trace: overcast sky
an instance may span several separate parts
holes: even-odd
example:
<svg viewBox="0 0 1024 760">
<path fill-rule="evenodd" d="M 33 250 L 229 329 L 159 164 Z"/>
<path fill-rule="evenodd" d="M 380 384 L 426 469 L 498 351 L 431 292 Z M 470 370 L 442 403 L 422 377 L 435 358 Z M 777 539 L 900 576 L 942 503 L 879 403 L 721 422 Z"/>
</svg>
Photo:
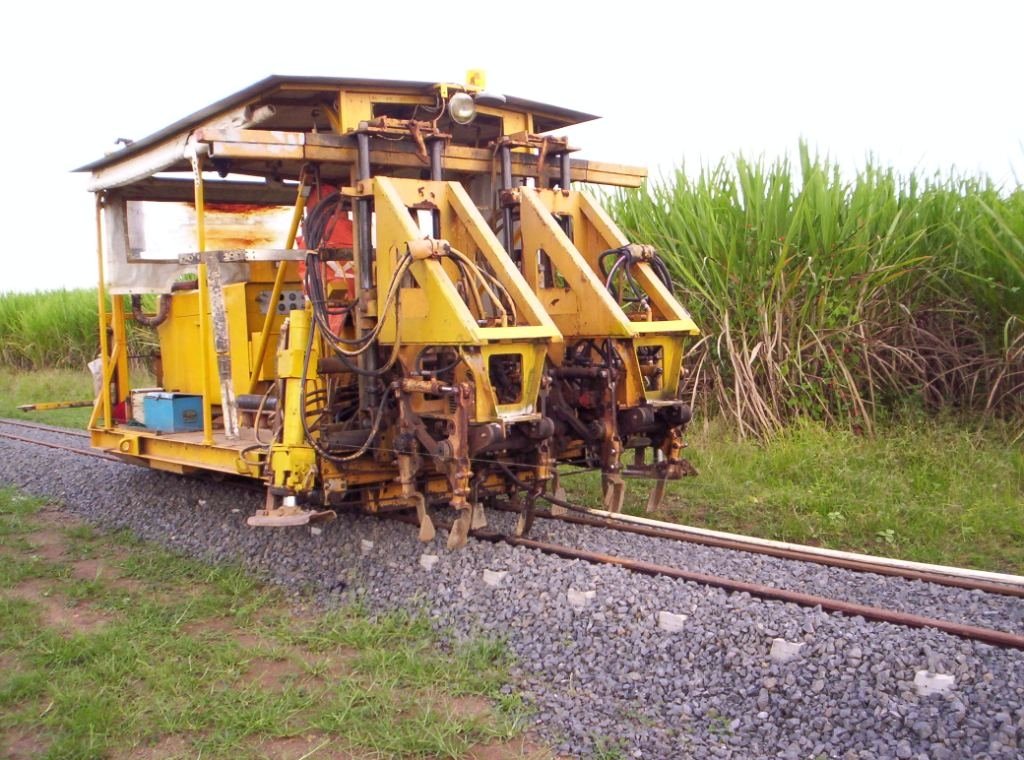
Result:
<svg viewBox="0 0 1024 760">
<path fill-rule="evenodd" d="M 901 170 L 982 172 L 1011 187 L 1024 175 L 1024 104 L 1020 83 L 1024 6 L 1018 2 L 741 2 L 734 0 L 691 2 L 408 3 L 280 2 L 178 4 L 94 1 L 62 6 L 37 1 L 10 6 L 0 36 L 5 161 L 2 193 L 5 245 L 0 291 L 93 285 L 95 277 L 93 205 L 83 177 L 67 171 L 101 156 L 116 137 L 140 138 L 271 73 L 462 82 L 467 68 L 485 68 L 492 90 L 599 114 L 605 119 L 568 131 L 588 157 L 648 166 L 654 175 L 685 163 L 689 171 L 739 152 L 770 157 L 794 151 L 801 136 L 853 172 L 869 153 Z"/>
</svg>

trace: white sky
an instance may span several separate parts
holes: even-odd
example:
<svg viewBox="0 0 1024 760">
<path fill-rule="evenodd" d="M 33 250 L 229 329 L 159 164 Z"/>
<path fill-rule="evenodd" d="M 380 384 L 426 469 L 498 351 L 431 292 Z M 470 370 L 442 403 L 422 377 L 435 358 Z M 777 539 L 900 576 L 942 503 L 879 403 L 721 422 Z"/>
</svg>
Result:
<svg viewBox="0 0 1024 760">
<path fill-rule="evenodd" d="M 738 152 L 772 158 L 795 148 L 801 136 L 852 172 L 869 153 L 899 169 L 981 171 L 1010 186 L 1024 175 L 1024 102 L 1019 85 L 1024 7 L 1020 2 L 875 2 L 742 2 L 738 0 L 520 3 L 456 2 L 269 2 L 176 4 L 95 0 L 76 4 L 18 3 L 8 7 L 0 37 L 4 179 L 0 191 L 5 225 L 0 291 L 94 285 L 95 265 L 92 198 L 84 191 L 85 177 L 67 171 L 99 157 L 117 136 L 138 139 L 272 73 L 462 82 L 467 68 L 485 68 L 491 90 L 604 115 L 604 120 L 570 130 L 571 140 L 593 158 L 647 166 L 655 175 L 685 161 L 688 171 Z"/>
</svg>

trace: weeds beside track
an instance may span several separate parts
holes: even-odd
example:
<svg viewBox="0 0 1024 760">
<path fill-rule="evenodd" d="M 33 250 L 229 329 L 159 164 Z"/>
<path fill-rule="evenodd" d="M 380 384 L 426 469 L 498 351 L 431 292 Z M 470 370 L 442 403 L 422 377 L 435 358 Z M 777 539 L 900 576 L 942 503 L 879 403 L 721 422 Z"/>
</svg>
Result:
<svg viewBox="0 0 1024 760">
<path fill-rule="evenodd" d="M 957 175 L 905 176 L 871 162 L 851 180 L 844 180 L 837 166 L 801 146 L 798 166 L 783 158 L 772 163 L 742 159 L 703 169 L 695 179 L 680 169 L 671 178 L 608 198 L 609 209 L 631 239 L 654 244 L 662 252 L 678 283 L 679 294 L 705 335 L 691 355 L 694 398 L 726 414 L 744 435 L 766 436 L 803 416 L 871 431 L 877 419 L 915 397 L 928 407 L 1021 416 L 1024 393 L 1024 191 L 1002 192 L 988 180 Z"/>
</svg>

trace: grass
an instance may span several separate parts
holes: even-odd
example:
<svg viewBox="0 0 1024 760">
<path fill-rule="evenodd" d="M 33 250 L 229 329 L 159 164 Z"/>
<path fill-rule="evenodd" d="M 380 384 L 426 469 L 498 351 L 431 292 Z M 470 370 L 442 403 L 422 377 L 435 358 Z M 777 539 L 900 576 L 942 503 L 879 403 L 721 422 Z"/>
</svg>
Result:
<svg viewBox="0 0 1024 760">
<path fill-rule="evenodd" d="M 83 366 L 97 355 L 99 338 L 97 312 L 97 299 L 95 290 L 78 289 L 26 294 L 22 293 L 0 293 L 0 360 L 5 366 L 27 368 Z"/>
<path fill-rule="evenodd" d="M 704 527 L 774 539 L 921 561 L 1024 574 L 1024 452 L 997 429 L 978 430 L 921 415 L 916 420 L 884 425 L 869 437 L 811 422 L 797 423 L 767 443 L 736 439 L 731 429 L 719 423 L 691 433 L 687 453 L 700 475 L 670 484 L 662 511 L 653 517 Z M 585 503 L 599 502 L 600 483 L 597 477 L 565 478 L 570 497 Z M 629 481 L 625 511 L 643 515 L 648 487 L 644 481 Z"/>
<path fill-rule="evenodd" d="M 74 289 L 21 293 L 0 293 L 0 364 L 9 368 L 28 369 L 59 368 L 82 368 L 99 354 L 98 303 L 96 289 Z M 130 354 L 151 353 L 156 346 L 153 331 L 130 320 L 127 325 Z M 143 309 L 151 311 L 155 308 L 153 296 L 143 298 Z M 130 314 L 130 305 L 125 307 Z"/>
<path fill-rule="evenodd" d="M 84 429 L 88 422 L 91 412 L 91 407 L 34 412 L 21 412 L 16 408 L 20 405 L 49 401 L 77 401 L 88 400 L 93 397 L 92 379 L 87 369 L 47 369 L 31 371 L 21 371 L 0 366 L 0 417 L 40 422 L 48 424 Z"/>
<path fill-rule="evenodd" d="M 729 417 L 742 434 L 765 438 L 797 419 L 813 419 L 870 431 L 877 418 L 915 396 L 934 409 L 962 409 L 1015 417 L 1021 431 L 1024 403 L 1024 189 L 1003 192 L 986 179 L 956 175 L 904 176 L 870 162 L 850 180 L 833 164 L 801 145 L 798 160 L 750 161 L 743 158 L 704 169 L 693 179 L 681 168 L 671 178 L 607 198 L 608 208 L 630 239 L 656 245 L 673 271 L 682 298 L 706 336 L 693 350 L 691 378 L 697 399 Z"/>
<path fill-rule="evenodd" d="M 211 566 L 141 543 L 124 533 L 110 536 L 39 513 L 41 503 L 2 489 L 0 499 L 0 697 L 0 747 L 25 747 L 45 758 L 102 757 L 148 751 L 152 756 L 257 757 L 343 752 L 362 757 L 462 757 L 475 746 L 507 741 L 521 730 L 522 711 L 492 709 L 484 698 L 496 695 L 506 677 L 507 655 L 501 643 L 474 640 L 454 647 L 444 645 L 421 618 L 400 614 L 372 618 L 355 608 L 325 614 L 295 614 L 278 593 L 235 567 Z"/>
</svg>

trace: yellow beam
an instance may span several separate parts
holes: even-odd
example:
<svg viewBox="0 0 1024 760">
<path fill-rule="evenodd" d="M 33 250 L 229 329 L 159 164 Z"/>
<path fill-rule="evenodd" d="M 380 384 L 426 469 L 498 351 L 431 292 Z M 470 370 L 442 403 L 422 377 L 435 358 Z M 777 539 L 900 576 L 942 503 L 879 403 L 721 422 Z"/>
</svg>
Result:
<svg viewBox="0 0 1024 760">
<path fill-rule="evenodd" d="M 210 374 L 212 339 L 210 319 L 207 268 L 205 261 L 201 258 L 197 267 L 199 322 L 199 334 L 202 362 L 203 444 L 209 445 L 213 444 L 212 405 L 212 386 Z M 205 217 L 205 203 L 202 170 L 202 160 L 198 153 L 193 153 L 192 162 L 195 190 L 196 227 L 197 233 L 197 249 L 201 254 L 206 251 Z"/>
<path fill-rule="evenodd" d="M 266 313 L 255 352 L 247 389 L 247 393 L 252 394 L 256 388 L 270 338 L 272 324 L 277 312 L 276 306 L 285 282 L 287 269 L 287 262 L 283 261 L 277 264 L 277 269 Z M 305 188 L 305 170 L 299 177 L 299 185 L 284 249 L 291 249 L 294 245 L 309 192 Z"/>
<path fill-rule="evenodd" d="M 253 130 L 221 129 L 206 129 L 196 136 L 198 140 L 210 145 L 211 156 L 240 160 L 308 162 L 355 164 L 358 152 L 350 140 L 335 135 Z M 572 165 L 572 181 L 627 187 L 639 187 L 647 175 L 646 169 L 612 163 L 573 158 Z M 494 155 L 490 149 L 450 145 L 445 148 L 444 169 L 453 174 L 465 173 L 488 174 L 494 170 Z M 398 142 L 381 146 L 377 140 L 370 152 L 371 164 L 396 168 L 423 168 L 422 161 L 411 144 Z M 513 176 L 537 176 L 537 158 L 535 154 L 515 152 L 512 156 Z M 560 172 L 554 165 L 544 168 L 544 177 L 557 178 Z"/>
<path fill-rule="evenodd" d="M 241 450 L 235 446 L 219 445 L 215 442 L 201 444 L 197 440 L 191 441 L 165 435 L 133 431 L 129 434 L 123 434 L 119 429 L 111 430 L 93 430 L 91 436 L 92 447 L 123 456 L 130 456 L 139 464 L 144 464 L 163 470 L 169 463 L 176 468 L 209 470 L 258 478 L 262 476 L 261 469 L 255 461 L 247 462 L 241 458 Z"/>
<path fill-rule="evenodd" d="M 41 402 L 32 404 L 20 405 L 16 408 L 21 411 L 46 411 L 58 409 L 77 408 L 82 408 L 92 406 L 96 403 L 92 400 L 86 400 L 82 401 L 71 401 Z"/>
<path fill-rule="evenodd" d="M 103 195 L 98 193 L 96 197 L 96 219 L 97 253 L 99 279 L 97 291 L 98 295 L 98 308 L 100 339 L 101 371 L 104 381 L 101 387 L 97 406 L 90 420 L 90 429 L 96 422 L 97 409 L 102 409 L 104 423 L 104 427 L 112 427 L 112 416 L 109 383 L 106 382 L 109 361 L 107 328 L 106 293 L 102 217 Z"/>
<path fill-rule="evenodd" d="M 112 300 L 112 313 L 111 318 L 114 340 L 112 348 L 113 365 L 112 363 L 113 374 L 116 374 L 116 385 L 118 397 L 115 401 L 119 403 L 129 398 L 129 379 L 127 349 L 126 318 L 123 296 L 114 296 Z"/>
</svg>

